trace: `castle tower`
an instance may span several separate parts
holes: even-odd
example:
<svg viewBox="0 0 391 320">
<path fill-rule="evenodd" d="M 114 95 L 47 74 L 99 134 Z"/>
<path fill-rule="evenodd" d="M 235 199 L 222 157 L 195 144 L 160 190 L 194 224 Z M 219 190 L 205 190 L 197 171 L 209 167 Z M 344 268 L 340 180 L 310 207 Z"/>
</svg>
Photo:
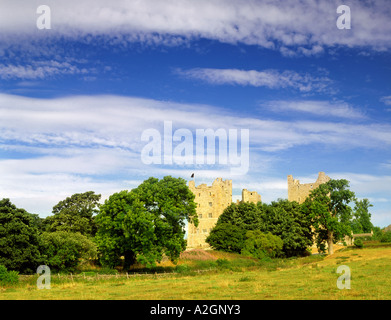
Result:
<svg viewBox="0 0 391 320">
<path fill-rule="evenodd" d="M 247 189 L 243 189 L 242 192 L 242 202 L 251 202 L 256 204 L 261 201 L 261 196 L 255 191 L 248 191 Z"/>
<path fill-rule="evenodd" d="M 296 201 L 300 204 L 304 202 L 309 195 L 312 190 L 316 188 L 321 184 L 325 183 L 330 180 L 330 176 L 329 178 L 324 172 L 319 172 L 317 180 L 315 182 L 311 183 L 304 184 L 300 184 L 300 180 L 295 179 L 294 180 L 292 175 L 288 175 L 287 179 L 288 183 L 288 200 L 291 201 Z"/>
<path fill-rule="evenodd" d="M 205 248 L 210 246 L 205 241 L 205 240 L 217 222 L 219 216 L 223 213 L 224 209 L 232 203 L 232 180 L 222 180 L 222 178 L 217 178 L 212 184 L 212 186 L 207 186 L 206 184 L 202 184 L 196 187 L 194 181 L 189 181 L 189 189 L 195 194 L 195 202 L 197 205 L 196 211 L 198 215 L 199 224 L 197 228 L 192 223 L 188 223 L 187 248 Z"/>
</svg>

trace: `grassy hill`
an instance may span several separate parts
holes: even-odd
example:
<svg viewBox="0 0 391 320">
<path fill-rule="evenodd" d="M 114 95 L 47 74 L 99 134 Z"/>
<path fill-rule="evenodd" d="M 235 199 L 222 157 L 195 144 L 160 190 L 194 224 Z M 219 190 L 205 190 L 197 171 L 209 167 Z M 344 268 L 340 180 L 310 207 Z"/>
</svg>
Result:
<svg viewBox="0 0 391 320">
<path fill-rule="evenodd" d="M 340 250 L 331 256 L 314 255 L 302 258 L 270 260 L 260 261 L 235 254 L 213 251 L 196 250 L 183 253 L 177 267 L 164 261 L 153 274 L 130 274 L 100 276 L 97 272 L 88 272 L 76 276 L 52 275 L 50 290 L 38 290 L 36 286 L 36 276 L 22 277 L 19 284 L 13 287 L 0 287 L 0 299 L 143 299 L 147 300 L 176 299 L 194 299 L 198 300 L 219 299 L 320 299 L 324 300 L 335 299 L 391 299 L 391 246 L 378 246 L 374 243 L 361 249 L 349 248 Z M 338 265 L 347 265 L 351 271 L 351 289 L 338 289 L 336 282 L 340 274 L 336 273 Z"/>
</svg>

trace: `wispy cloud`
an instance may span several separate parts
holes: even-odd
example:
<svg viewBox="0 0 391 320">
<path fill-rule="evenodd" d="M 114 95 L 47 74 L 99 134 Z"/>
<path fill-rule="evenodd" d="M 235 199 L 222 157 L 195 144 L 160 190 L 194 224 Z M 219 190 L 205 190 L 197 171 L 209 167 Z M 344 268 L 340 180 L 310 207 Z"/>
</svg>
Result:
<svg viewBox="0 0 391 320">
<path fill-rule="evenodd" d="M 232 44 L 241 43 L 279 50 L 286 55 L 298 54 L 307 55 L 315 55 L 323 52 L 326 47 L 342 46 L 355 47 L 369 47 L 376 50 L 388 50 L 391 45 L 389 19 L 391 9 L 388 0 L 381 0 L 368 2 L 356 0 L 349 1 L 353 24 L 351 30 L 339 30 L 336 26 L 337 15 L 336 10 L 341 1 L 284 0 L 272 1 L 237 1 L 217 0 L 212 2 L 208 0 L 172 0 L 118 1 L 111 5 L 103 0 L 89 0 L 81 2 L 76 0 L 62 1 L 49 0 L 44 3 L 52 8 L 52 29 L 50 34 L 37 31 L 35 25 L 37 17 L 36 11 L 37 3 L 33 1 L 21 4 L 12 0 L 3 0 L 0 5 L 0 12 L 5 12 L 0 21 L 3 42 L 14 42 L 15 35 L 26 34 L 26 41 L 33 35 L 44 40 L 49 36 L 64 36 L 68 38 L 82 38 L 92 43 L 96 37 L 107 37 L 105 41 L 114 41 L 125 46 L 130 42 L 181 44 L 196 38 L 204 38 Z"/>
<path fill-rule="evenodd" d="M 290 101 L 279 100 L 275 101 L 270 101 L 262 104 L 262 106 L 267 108 L 272 111 L 277 112 L 286 112 L 293 113 L 291 112 L 301 113 L 319 116 L 324 117 L 333 117 L 349 119 L 363 119 L 367 118 L 365 114 L 361 111 L 345 102 L 332 102 L 326 101 L 308 100 Z"/>
<path fill-rule="evenodd" d="M 28 64 L 20 65 L 10 64 L 6 65 L 4 64 L 0 64 L 0 78 L 5 80 L 12 79 L 21 79 L 25 80 L 38 79 L 42 79 L 51 78 L 58 75 L 85 75 L 89 74 L 95 70 L 91 69 L 74 65 L 67 62 L 61 62 L 50 60 L 48 61 L 33 61 Z"/>
<path fill-rule="evenodd" d="M 391 106 L 391 96 L 384 96 L 380 98 L 380 101 L 384 103 L 386 105 L 387 105 Z"/>
<path fill-rule="evenodd" d="M 300 74 L 294 71 L 287 70 L 282 72 L 275 70 L 265 70 L 261 71 L 253 70 L 225 69 L 201 68 L 196 68 L 194 69 L 184 70 L 178 69 L 174 72 L 187 78 L 202 80 L 212 84 L 216 84 L 220 85 L 224 84 L 261 87 L 266 87 L 271 89 L 288 88 L 292 88 L 306 93 L 309 92 L 322 92 L 328 90 L 332 80 L 325 76 L 316 77 L 309 74 Z"/>
<path fill-rule="evenodd" d="M 26 145 L 45 145 L 53 147 L 70 146 L 116 148 L 136 150 L 143 144 L 140 140 L 142 131 L 149 128 L 162 129 L 164 119 L 172 121 L 175 128 L 186 128 L 193 131 L 198 128 L 227 129 L 243 128 L 251 130 L 251 142 L 265 148 L 277 147 L 284 148 L 316 142 L 346 146 L 377 147 L 391 144 L 391 125 L 384 123 L 348 123 L 332 122 L 314 118 L 306 121 L 283 121 L 264 119 L 260 116 L 251 118 L 213 106 L 169 102 L 148 99 L 107 95 L 87 96 L 78 96 L 50 99 L 29 98 L 4 94 L 0 94 L 0 141 L 4 145 L 11 141 Z M 278 111 L 296 111 L 319 115 L 327 114 L 343 118 L 363 118 L 364 114 L 344 103 L 340 104 L 322 101 L 272 101 L 268 105 Z"/>
</svg>

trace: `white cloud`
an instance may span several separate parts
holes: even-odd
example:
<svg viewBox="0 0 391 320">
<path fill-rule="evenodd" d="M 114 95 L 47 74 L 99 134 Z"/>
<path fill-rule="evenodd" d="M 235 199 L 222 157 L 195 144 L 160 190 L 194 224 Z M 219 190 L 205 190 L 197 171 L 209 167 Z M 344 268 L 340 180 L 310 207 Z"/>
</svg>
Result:
<svg viewBox="0 0 391 320">
<path fill-rule="evenodd" d="M 365 114 L 364 114 L 347 103 L 345 102 L 335 102 L 323 101 L 309 100 L 289 101 L 285 101 L 282 100 L 278 101 L 270 101 L 261 105 L 275 112 L 287 112 L 291 113 L 294 112 L 305 113 L 318 116 L 325 117 L 333 117 L 349 119 L 364 119 L 366 118 Z"/>
<path fill-rule="evenodd" d="M 363 173 L 339 172 L 341 173 L 331 173 L 332 176 L 340 177 L 337 179 L 347 179 L 350 183 L 351 190 L 355 191 L 357 196 L 361 197 L 361 194 L 372 195 L 381 192 L 385 195 L 391 194 L 391 176 L 384 175 L 380 175 L 380 176 Z"/>
<path fill-rule="evenodd" d="M 262 71 L 250 70 L 228 69 L 198 68 L 187 70 L 176 70 L 176 73 L 185 77 L 202 80 L 217 85 L 225 84 L 260 87 L 265 87 L 273 89 L 284 88 L 290 87 L 298 90 L 301 92 L 322 92 L 328 90 L 328 86 L 333 82 L 327 77 L 323 76 L 319 77 L 315 77 L 308 74 L 300 74 L 296 72 L 288 70 L 279 73 L 277 70 L 266 70 Z"/>
<path fill-rule="evenodd" d="M 389 20 L 391 8 L 387 0 L 373 1 L 369 3 L 356 0 L 349 1 L 352 17 L 352 28 L 348 30 L 339 30 L 336 26 L 338 15 L 335 11 L 340 4 L 337 0 L 332 1 L 292 0 L 266 1 L 200 0 L 148 0 L 116 1 L 113 5 L 101 0 L 89 0 L 80 2 L 75 0 L 63 1 L 48 0 L 44 3 L 50 7 L 52 12 L 52 30 L 37 30 L 36 25 L 37 18 L 36 9 L 42 3 L 38 1 L 27 1 L 22 4 L 12 0 L 3 0 L 0 5 L 0 10 L 3 14 L 0 20 L 0 27 L 3 31 L 2 42 L 14 42 L 15 35 L 23 34 L 44 40 L 53 35 L 59 35 L 71 38 L 82 38 L 91 43 L 95 42 L 97 36 L 107 37 L 104 41 L 126 45 L 130 42 L 138 41 L 149 44 L 163 44 L 176 45 L 185 43 L 195 38 L 205 38 L 233 44 L 240 42 L 275 49 L 281 49 L 284 54 L 295 53 L 310 55 L 321 53 L 327 45 L 331 47 L 341 45 L 350 47 L 359 46 L 368 46 L 378 50 L 387 50 L 391 45 Z"/>
<path fill-rule="evenodd" d="M 95 71 L 93 69 L 81 68 L 77 66 L 71 64 L 67 62 L 61 62 L 50 60 L 48 61 L 33 61 L 29 64 L 22 65 L 4 64 L 0 64 L 0 78 L 5 80 L 12 79 L 41 79 L 50 78 L 57 75 L 72 75 L 79 74 L 84 75 Z"/>
<path fill-rule="evenodd" d="M 386 105 L 391 105 L 391 96 L 385 96 L 381 98 L 380 101 L 384 103 Z"/>
<path fill-rule="evenodd" d="M 2 114 L 0 121 L 0 141 L 5 146 L 12 140 L 24 145 L 44 145 L 52 147 L 70 146 L 77 147 L 89 147 L 120 148 L 138 152 L 143 143 L 139 140 L 144 129 L 154 128 L 162 132 L 164 120 L 173 121 L 174 129 L 185 128 L 194 131 L 198 128 L 250 129 L 250 143 L 255 147 L 275 150 L 304 144 L 317 143 L 333 144 L 343 147 L 353 146 L 364 147 L 377 147 L 391 144 L 391 126 L 387 124 L 368 123 L 362 124 L 337 123 L 324 121 L 287 121 L 267 120 L 260 118 L 248 118 L 216 107 L 192 104 L 183 104 L 131 97 L 111 96 L 79 96 L 51 99 L 37 99 L 4 94 L 0 94 L 0 110 Z M 286 102 L 274 105 L 281 108 L 288 108 L 322 115 L 330 108 L 329 113 L 341 117 L 349 118 L 360 117 L 359 113 L 343 104 L 337 105 L 324 103 L 302 104 Z M 314 110 L 309 108 L 315 106 Z"/>
</svg>

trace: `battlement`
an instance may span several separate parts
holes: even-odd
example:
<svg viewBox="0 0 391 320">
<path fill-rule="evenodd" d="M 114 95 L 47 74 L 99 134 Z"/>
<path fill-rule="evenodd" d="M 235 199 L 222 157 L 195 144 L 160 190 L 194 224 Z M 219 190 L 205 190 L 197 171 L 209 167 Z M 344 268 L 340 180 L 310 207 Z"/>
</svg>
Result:
<svg viewBox="0 0 391 320">
<path fill-rule="evenodd" d="M 330 180 L 330 176 L 329 178 L 324 172 L 319 172 L 318 177 L 316 181 L 312 183 L 301 184 L 299 180 L 297 179 L 293 179 L 293 175 L 288 175 L 287 179 L 288 181 L 288 200 L 291 201 L 296 201 L 299 203 L 303 203 L 313 189 L 317 188 L 319 185 L 325 183 Z"/>
</svg>

